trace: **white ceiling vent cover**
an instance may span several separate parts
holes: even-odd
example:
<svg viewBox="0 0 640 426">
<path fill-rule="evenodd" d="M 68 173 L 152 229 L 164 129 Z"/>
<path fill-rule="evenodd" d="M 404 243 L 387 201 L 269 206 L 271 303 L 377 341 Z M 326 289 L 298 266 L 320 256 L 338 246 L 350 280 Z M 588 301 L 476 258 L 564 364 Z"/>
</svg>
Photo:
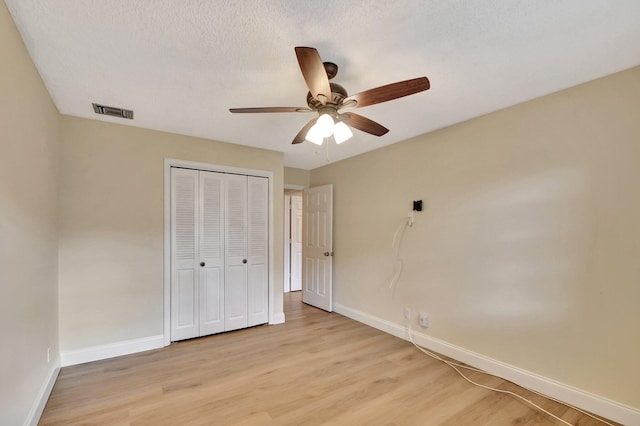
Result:
<svg viewBox="0 0 640 426">
<path fill-rule="evenodd" d="M 105 115 L 129 119 L 133 119 L 133 111 L 124 109 L 123 108 L 119 108 L 92 103 L 93 109 L 95 113 Z"/>
</svg>

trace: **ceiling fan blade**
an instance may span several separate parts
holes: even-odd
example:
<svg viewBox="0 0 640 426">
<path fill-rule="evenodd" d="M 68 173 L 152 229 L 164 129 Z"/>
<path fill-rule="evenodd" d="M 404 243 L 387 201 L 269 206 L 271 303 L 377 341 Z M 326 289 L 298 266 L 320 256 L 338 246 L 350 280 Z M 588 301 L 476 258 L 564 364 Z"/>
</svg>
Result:
<svg viewBox="0 0 640 426">
<path fill-rule="evenodd" d="M 296 136 L 292 142 L 292 144 L 297 144 L 301 143 L 305 141 L 306 135 L 311 127 L 316 123 L 317 119 L 318 118 L 313 118 L 315 119 L 310 120 L 300 131 Z"/>
<path fill-rule="evenodd" d="M 343 105 L 353 100 L 357 101 L 356 108 L 381 103 L 430 89 L 430 83 L 427 77 L 420 77 L 413 79 L 394 83 L 365 91 L 350 96 L 343 100 Z"/>
<path fill-rule="evenodd" d="M 330 83 L 323 63 L 318 52 L 315 48 L 307 47 L 295 47 L 295 50 L 299 65 L 306 83 L 313 97 L 324 104 L 332 98 Z"/>
<path fill-rule="evenodd" d="M 229 109 L 230 112 L 235 113 L 271 113 L 294 112 L 312 112 L 314 111 L 308 108 L 298 107 L 254 107 L 252 108 L 233 108 Z"/>
<path fill-rule="evenodd" d="M 352 127 L 360 130 L 367 133 L 377 136 L 381 136 L 387 133 L 390 130 L 374 121 L 360 115 L 353 113 L 349 112 L 349 113 L 340 114 L 346 124 Z"/>
</svg>

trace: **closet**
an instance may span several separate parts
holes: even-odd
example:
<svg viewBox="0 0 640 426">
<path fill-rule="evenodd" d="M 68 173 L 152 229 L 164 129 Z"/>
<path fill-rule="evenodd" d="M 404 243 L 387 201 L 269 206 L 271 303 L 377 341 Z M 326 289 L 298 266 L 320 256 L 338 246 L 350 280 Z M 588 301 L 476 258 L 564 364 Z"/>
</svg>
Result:
<svg viewBox="0 0 640 426">
<path fill-rule="evenodd" d="M 171 341 L 181 340 L 268 323 L 268 178 L 172 167 L 170 195 L 171 213 L 171 286 L 170 293 Z"/>
</svg>

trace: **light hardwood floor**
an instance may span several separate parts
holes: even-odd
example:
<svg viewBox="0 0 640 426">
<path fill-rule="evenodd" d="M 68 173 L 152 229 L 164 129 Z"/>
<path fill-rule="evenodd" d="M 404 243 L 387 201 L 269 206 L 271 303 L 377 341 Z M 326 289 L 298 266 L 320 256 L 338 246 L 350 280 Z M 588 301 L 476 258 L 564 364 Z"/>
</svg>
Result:
<svg viewBox="0 0 640 426">
<path fill-rule="evenodd" d="M 424 355 L 407 342 L 334 313 L 328 313 L 300 303 L 300 292 L 285 294 L 286 324 L 256 327 L 177 343 L 162 349 L 69 367 L 62 369 L 41 419 L 41 425 L 276 425 L 555 425 L 561 423 L 513 398 L 470 385 L 447 366 Z M 530 393 L 504 380 L 471 372 L 470 377 L 485 384 L 513 391 L 527 397 L 572 424 L 597 425 L 601 423 L 573 410 Z"/>
</svg>

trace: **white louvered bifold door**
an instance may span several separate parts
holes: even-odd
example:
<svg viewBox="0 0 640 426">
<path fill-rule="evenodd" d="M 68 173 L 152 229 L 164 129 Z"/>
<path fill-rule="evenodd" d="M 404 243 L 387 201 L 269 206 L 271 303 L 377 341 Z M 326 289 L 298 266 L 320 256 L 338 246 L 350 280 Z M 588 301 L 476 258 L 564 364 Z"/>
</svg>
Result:
<svg viewBox="0 0 640 426">
<path fill-rule="evenodd" d="M 247 312 L 247 176 L 230 174 L 226 176 L 227 182 L 225 194 L 226 249 L 225 268 L 225 331 L 248 327 Z"/>
<path fill-rule="evenodd" d="M 200 238 L 200 298 L 199 302 L 200 310 L 200 332 L 201 336 L 225 331 L 225 274 L 224 253 L 225 227 L 224 220 L 225 174 L 205 171 L 201 171 L 199 180 L 201 207 L 199 234 Z"/>
<path fill-rule="evenodd" d="M 268 323 L 268 178 L 248 176 L 248 183 L 248 287 L 248 326 Z"/>
<path fill-rule="evenodd" d="M 181 340 L 199 336 L 199 308 L 198 304 L 199 296 L 198 280 L 199 272 L 199 252 L 197 235 L 199 218 L 198 193 L 198 171 L 173 168 L 171 172 L 171 313 L 171 340 Z"/>
<path fill-rule="evenodd" d="M 175 341 L 243 328 L 268 322 L 268 227 L 269 221 L 268 178 L 176 168 L 171 168 L 171 341 Z"/>
</svg>

